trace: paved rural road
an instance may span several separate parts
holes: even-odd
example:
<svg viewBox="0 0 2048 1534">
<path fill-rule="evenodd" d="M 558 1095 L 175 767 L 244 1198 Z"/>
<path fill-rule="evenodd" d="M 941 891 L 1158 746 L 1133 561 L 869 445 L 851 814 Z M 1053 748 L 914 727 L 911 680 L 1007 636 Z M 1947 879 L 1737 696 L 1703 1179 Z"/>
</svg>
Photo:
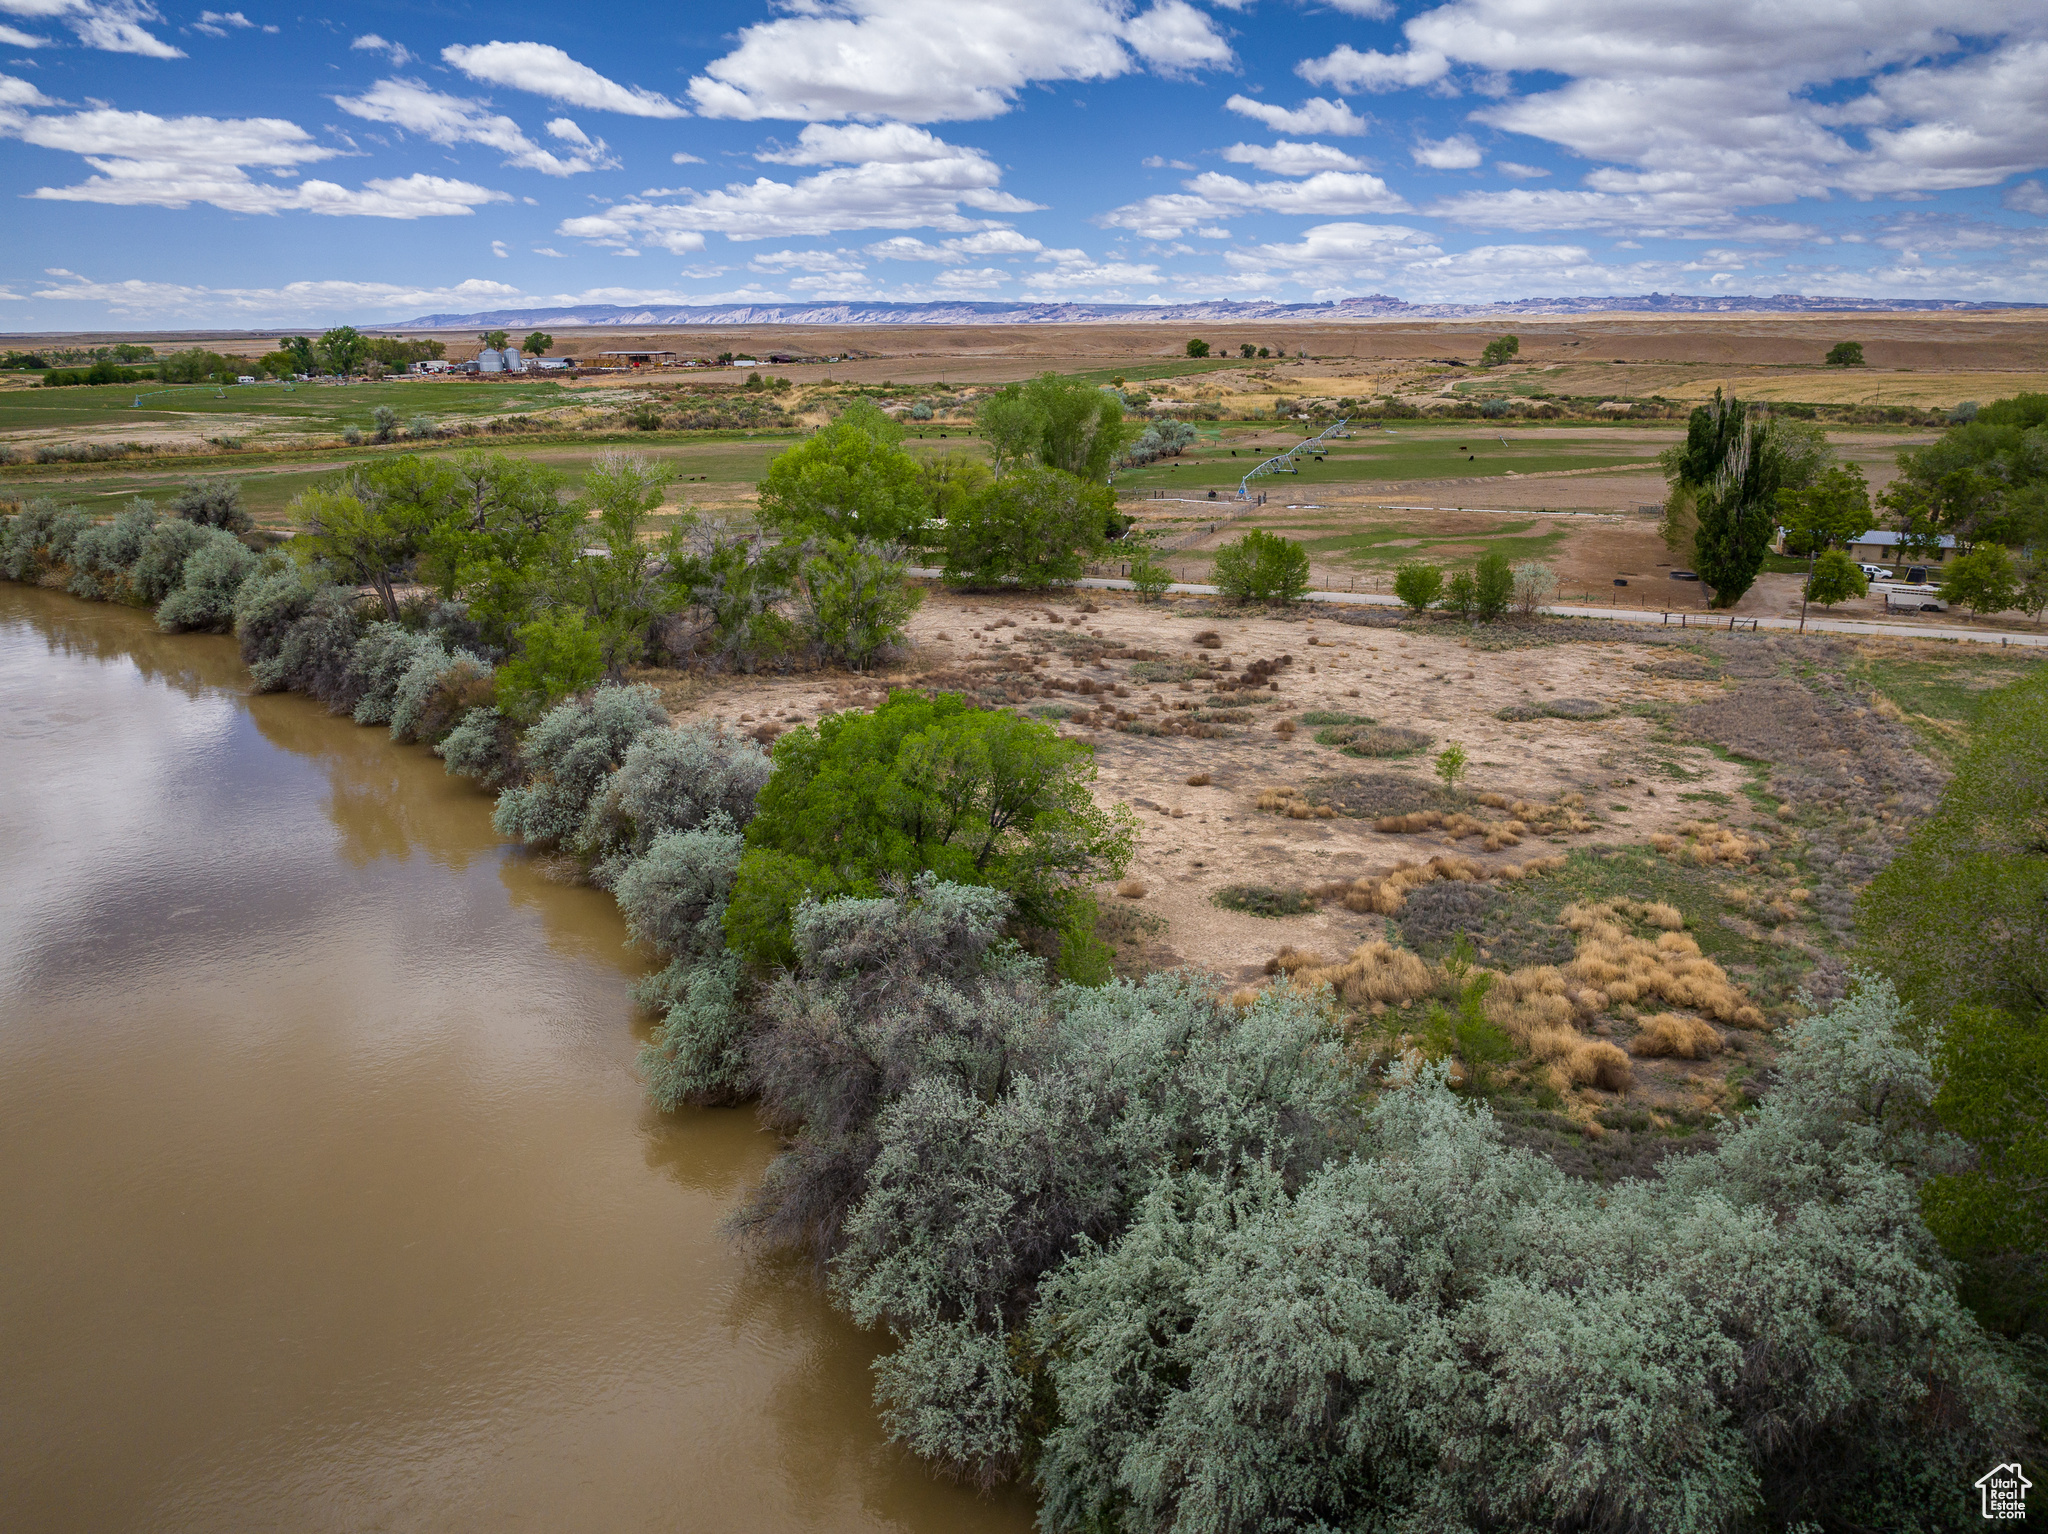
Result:
<svg viewBox="0 0 2048 1534">
<path fill-rule="evenodd" d="M 2048 634 L 2006 634 L 1945 625 L 1902 624 L 1809 616 L 1804 631 L 1881 637 L 1939 639 L 2015 647 L 2048 649 Z M 1543 612 L 1553 616 L 1610 620 L 1627 624 L 1677 628 L 1664 613 L 1653 610 L 1618 609 L 1568 605 L 1548 605 Z M 1304 600 L 1343 605 L 1402 606 L 1398 598 L 1384 595 L 1313 590 L 1304 594 Z M 1738 618 L 1739 631 L 1747 631 L 1752 622 L 1762 630 L 1800 631 L 1798 620 L 1768 617 Z M 1683 613 L 1685 627 L 1695 630 L 1726 630 L 1727 624 L 1706 612 Z M 1134 590 L 1133 584 L 1126 579 L 1085 577 L 1076 583 L 1085 589 Z M 1212 585 L 1174 583 L 1166 588 L 1169 593 L 1208 596 L 1221 595 L 1219 587 Z M 912 576 L 936 579 L 942 574 L 938 569 L 912 567 L 906 572 Z"/>
</svg>

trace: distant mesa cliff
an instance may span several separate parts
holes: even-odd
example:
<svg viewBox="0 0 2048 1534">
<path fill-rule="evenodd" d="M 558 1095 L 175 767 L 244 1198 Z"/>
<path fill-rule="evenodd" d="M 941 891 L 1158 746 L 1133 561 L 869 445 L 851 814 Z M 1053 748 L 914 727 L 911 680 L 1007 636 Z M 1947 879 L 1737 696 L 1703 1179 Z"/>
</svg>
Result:
<svg viewBox="0 0 2048 1534">
<path fill-rule="evenodd" d="M 1315 303 L 1217 301 L 1164 304 L 831 301 L 771 304 L 623 306 L 607 305 L 538 306 L 463 313 L 440 313 L 380 324 L 380 328 L 416 329 L 545 326 L 826 325 L 961 325 L 1131 323 L 1330 322 L 1405 319 L 1419 320 L 1625 312 L 1677 314 L 1994 310 L 2048 305 L 1931 299 L 1899 299 L 1780 295 L 1767 297 L 1655 294 L 1631 296 L 1532 298 L 1481 304 L 1414 304 L 1382 294 Z"/>
</svg>

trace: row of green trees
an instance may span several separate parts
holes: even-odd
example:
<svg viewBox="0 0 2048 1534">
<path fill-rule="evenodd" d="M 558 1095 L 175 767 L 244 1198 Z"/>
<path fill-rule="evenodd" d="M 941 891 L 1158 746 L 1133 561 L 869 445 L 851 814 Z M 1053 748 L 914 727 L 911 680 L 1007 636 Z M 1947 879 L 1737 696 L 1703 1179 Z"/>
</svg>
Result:
<svg viewBox="0 0 2048 1534">
<path fill-rule="evenodd" d="M 317 338 L 291 336 L 280 338 L 276 349 L 260 358 L 257 368 L 273 377 L 336 375 L 348 379 L 373 363 L 388 371 L 401 371 L 417 362 L 445 358 L 445 343 L 431 339 L 411 340 L 389 337 L 365 337 L 349 325 L 329 329 Z"/>
<path fill-rule="evenodd" d="M 1822 429 L 1717 393 L 1713 401 L 1692 411 L 1686 442 L 1662 455 L 1669 483 L 1663 528 L 1668 547 L 1692 565 L 1720 607 L 1732 606 L 1751 587 L 1779 528 L 1787 533 L 1787 551 L 1813 560 L 1808 591 L 1816 600 L 1837 601 L 1859 592 L 1860 578 L 1842 548 L 1883 521 L 1898 531 L 1902 558 L 1929 561 L 1951 537 L 1960 557 L 1947 573 L 1953 598 L 1982 612 L 2019 607 L 2038 615 L 2048 604 L 2048 394 L 2025 394 L 1984 407 L 1925 447 L 1899 453 L 1899 473 L 1874 504 L 1860 466 L 1838 463 Z"/>
<path fill-rule="evenodd" d="M 174 352 L 143 366 L 130 365 L 155 354 L 147 347 L 106 348 L 87 368 L 51 368 L 42 379 L 46 387 L 155 381 L 175 384 L 232 383 L 242 376 L 284 378 L 330 374 L 347 378 L 374 366 L 389 371 L 401 371 L 416 361 L 444 358 L 446 349 L 442 341 L 363 337 L 350 326 L 331 329 L 315 341 L 302 336 L 283 338 L 276 349 L 256 359 L 223 354 L 196 347 Z"/>
<path fill-rule="evenodd" d="M 1517 567 L 1495 549 L 1479 556 L 1471 570 L 1454 570 L 1447 577 L 1444 568 L 1425 561 L 1408 561 L 1397 567 L 1393 580 L 1394 595 L 1411 611 L 1420 614 L 1434 608 L 1482 621 L 1493 622 L 1516 608 L 1533 615 L 1554 590 L 1557 582 L 1547 567 L 1533 562 Z"/>
</svg>

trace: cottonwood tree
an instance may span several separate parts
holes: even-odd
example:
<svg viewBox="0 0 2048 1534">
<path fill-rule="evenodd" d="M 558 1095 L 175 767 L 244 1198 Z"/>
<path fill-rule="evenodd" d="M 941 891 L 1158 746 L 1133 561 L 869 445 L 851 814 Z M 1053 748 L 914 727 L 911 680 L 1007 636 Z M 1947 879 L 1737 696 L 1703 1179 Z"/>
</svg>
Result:
<svg viewBox="0 0 2048 1534">
<path fill-rule="evenodd" d="M 1809 575 L 1803 590 L 1802 615 L 1803 620 L 1805 602 L 1809 600 L 1829 608 L 1839 602 L 1868 595 L 1868 581 L 1857 563 L 1841 550 L 1829 550 L 1810 563 Z"/>
<path fill-rule="evenodd" d="M 2006 549 L 1998 544 L 1984 544 L 1957 559 L 1943 574 L 1942 594 L 1949 602 L 1966 606 L 1976 615 L 2005 611 L 2018 604 L 2022 579 L 2020 568 Z"/>
<path fill-rule="evenodd" d="M 1040 590 L 1079 579 L 1089 558 L 1102 551 L 1106 521 L 1114 511 L 1114 497 L 1109 488 L 1048 467 L 1025 466 L 995 481 L 949 516 L 944 534 L 944 578 L 951 584 L 982 588 L 1012 585 L 1024 590 Z"/>
<path fill-rule="evenodd" d="M 870 401 L 859 400 L 807 440 L 774 456 L 758 488 L 761 521 L 785 538 L 823 537 L 897 543 L 918 542 L 932 513 L 933 491 L 916 458 L 900 446 L 905 429 Z"/>
<path fill-rule="evenodd" d="M 733 946 L 757 964 L 787 963 L 794 958 L 789 922 L 802 898 L 879 894 L 884 881 L 928 872 L 960 884 L 992 886 L 1009 894 L 1019 924 L 1057 937 L 1069 972 L 1092 973 L 1101 959 L 1089 886 L 1122 874 L 1134 846 L 1135 824 L 1127 807 L 1100 809 L 1088 791 L 1095 774 L 1092 748 L 1061 737 L 1048 724 L 999 710 L 976 710 L 954 693 L 927 698 L 898 690 L 875 712 L 839 714 L 787 733 L 775 745 L 775 774 L 762 792 L 726 921 Z"/>
<path fill-rule="evenodd" d="M 345 378 L 350 376 L 360 367 L 368 352 L 368 343 L 352 326 L 339 326 L 324 332 L 318 344 L 318 356 L 324 368 Z"/>
<path fill-rule="evenodd" d="M 984 400 L 977 411 L 978 429 L 990 448 L 999 473 L 1007 474 L 1032 462 L 1092 481 L 1102 482 L 1135 432 L 1125 423 L 1122 404 L 1117 394 L 1048 372 L 1025 383 L 1015 384 Z"/>
<path fill-rule="evenodd" d="M 1869 529 L 1871 514 L 1867 485 L 1859 465 L 1835 465 L 1802 489 L 1781 489 L 1777 496 L 1779 517 L 1786 532 L 1786 552 L 1793 554 L 1804 552 L 1809 558 L 1808 576 L 1802 599 L 1802 628 L 1807 600 L 1820 601 L 1825 606 L 1868 592 L 1860 570 L 1845 554 L 1833 561 L 1824 561 L 1824 551 L 1833 552 Z M 1817 560 L 1828 562 L 1828 575 L 1821 581 Z M 1822 598 L 1822 589 L 1836 594 Z"/>
</svg>

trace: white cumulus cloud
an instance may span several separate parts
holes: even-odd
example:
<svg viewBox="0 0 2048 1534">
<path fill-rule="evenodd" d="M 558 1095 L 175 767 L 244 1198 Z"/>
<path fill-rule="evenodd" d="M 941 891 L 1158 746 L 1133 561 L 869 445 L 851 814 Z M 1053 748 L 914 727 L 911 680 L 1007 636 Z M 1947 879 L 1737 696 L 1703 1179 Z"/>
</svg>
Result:
<svg viewBox="0 0 2048 1534">
<path fill-rule="evenodd" d="M 1367 168 L 1367 162 L 1331 146 L 1319 143 L 1282 140 L 1271 145 L 1234 144 L 1221 151 L 1221 158 L 1234 163 L 1249 164 L 1269 174 L 1292 177 L 1309 175 L 1322 170 L 1362 170 Z"/>
<path fill-rule="evenodd" d="M 685 109 L 664 95 L 637 87 L 618 84 L 554 46 L 533 42 L 492 42 L 480 45 L 453 45 L 442 49 L 443 60 L 471 78 L 536 94 L 571 105 L 641 117 L 674 118 L 687 115 Z"/>
<path fill-rule="evenodd" d="M 1329 85 L 1341 91 L 1363 91 L 1380 92 L 1435 83 L 1450 71 L 1449 61 L 1442 55 L 1418 50 L 1392 56 L 1376 51 L 1358 51 L 1345 43 L 1324 58 L 1304 61 L 1295 71 L 1310 84 Z"/>
<path fill-rule="evenodd" d="M 77 185 L 39 188 L 29 195 L 41 200 L 181 208 L 200 201 L 237 213 L 306 212 L 408 219 L 468 214 L 480 205 L 509 199 L 505 193 L 453 179 L 421 174 L 372 180 L 355 190 L 321 179 L 290 183 L 253 181 L 248 166 L 289 177 L 301 166 L 336 157 L 341 151 L 317 143 L 302 127 L 283 119 L 170 118 L 106 108 L 62 115 L 33 116 L 6 105 L 21 96 L 0 78 L 0 131 L 34 146 L 79 154 L 96 173 Z"/>
<path fill-rule="evenodd" d="M 1310 98 L 1295 109 L 1287 109 L 1239 94 L 1229 97 L 1225 104 L 1228 110 L 1260 122 L 1276 132 L 1310 135 L 1360 136 L 1368 132 L 1368 124 L 1345 103 L 1320 97 Z"/>
<path fill-rule="evenodd" d="M 895 125 L 878 128 L 830 128 L 814 125 L 805 130 L 795 150 L 771 152 L 799 164 L 826 164 L 829 168 L 792 183 L 762 178 L 706 192 L 688 192 L 682 203 L 626 202 L 597 213 L 563 221 L 559 233 L 618 248 L 649 244 L 679 252 L 701 249 L 705 233 L 721 233 L 734 240 L 815 236 L 856 229 L 927 227 L 966 234 L 984 228 L 989 221 L 968 216 L 962 208 L 1000 215 L 1038 210 L 1038 206 L 999 190 L 1000 168 L 979 149 L 949 144 L 921 130 Z M 841 158 L 869 150 L 888 157 L 843 164 Z"/>
<path fill-rule="evenodd" d="M 387 124 L 442 145 L 475 143 L 501 151 L 507 165 L 561 177 L 618 165 L 602 140 L 592 140 L 569 118 L 557 118 L 547 126 L 552 136 L 575 147 L 563 155 L 543 148 L 528 137 L 511 118 L 489 111 L 483 102 L 438 92 L 416 79 L 392 78 L 380 81 L 361 96 L 332 98 L 346 112 L 361 119 Z"/>
<path fill-rule="evenodd" d="M 947 265 L 963 263 L 969 259 L 1003 255 L 1037 254 L 1044 250 L 1043 243 L 1009 228 L 998 228 L 950 239 L 934 244 L 909 236 L 897 236 L 864 247 L 865 254 L 878 259 L 925 262 Z"/>
<path fill-rule="evenodd" d="M 244 13 L 237 11 L 223 13 L 205 9 L 192 25 L 192 29 L 216 38 L 226 37 L 230 29 L 254 30 L 257 24 L 248 19 Z M 263 30 L 276 31 L 276 27 L 268 27 Z"/>
<path fill-rule="evenodd" d="M 1184 193 L 1153 196 L 1113 210 L 1095 220 L 1104 226 L 1128 229 L 1148 239 L 1173 239 L 1191 229 L 1248 211 L 1314 217 L 1409 211 L 1407 203 L 1378 176 L 1359 172 L 1319 171 L 1299 181 L 1248 182 L 1222 173 L 1208 172 L 1183 182 Z"/>
<path fill-rule="evenodd" d="M 1041 299 L 1089 299 L 1108 302 L 1125 301 L 1153 294 L 1162 281 L 1158 266 L 1117 261 L 1099 262 L 1080 249 L 1056 249 L 1043 252 L 1037 259 L 1051 269 L 1025 277 L 1023 285 L 1031 297 Z"/>
<path fill-rule="evenodd" d="M 689 82 L 692 101 L 703 115 L 751 120 L 770 118 L 818 121 L 864 117 L 919 122 L 983 119 L 1007 112 L 1021 89 L 1036 82 L 1108 80 L 1148 65 L 1168 74 L 1226 65 L 1232 53 L 1208 17 L 1182 0 L 1162 0 L 1136 15 L 1120 0 L 1047 0 L 1026 6 L 1013 0 L 806 0 L 790 14 L 745 28 L 736 47 Z"/>
<path fill-rule="evenodd" d="M 350 46 L 353 51 L 381 52 L 387 56 L 394 67 L 400 67 L 416 58 L 403 44 L 388 40 L 375 33 L 368 33 L 354 38 Z"/>
<path fill-rule="evenodd" d="M 2036 0 L 1986 0 L 1964 16 L 1936 0 L 1876 0 L 1867 4 L 1730 6 L 1721 0 L 1452 0 L 1421 11 L 1404 22 L 1405 50 L 1367 53 L 1346 45 L 1297 66 L 1302 78 L 1342 90 L 1469 89 L 1496 99 L 1472 112 L 1476 121 L 1562 146 L 1595 164 L 1583 181 L 1593 200 L 1561 194 L 1499 207 L 1526 228 L 1548 208 L 1558 227 L 1621 227 L 1631 207 L 1647 211 L 1644 233 L 1678 225 L 1717 234 L 1746 225 L 1742 209 L 1846 192 L 1863 198 L 1989 186 L 2048 164 L 2048 16 Z M 1466 200 L 1460 216 L 1484 218 L 1488 204 Z"/>
<path fill-rule="evenodd" d="M 68 27 L 83 45 L 97 50 L 163 59 L 184 58 L 184 52 L 155 36 L 147 26 L 161 24 L 163 16 L 149 0 L 0 0 L 0 12 L 38 20 L 56 20 Z M 42 38 L 25 45 L 40 46 Z"/>
<path fill-rule="evenodd" d="M 1439 141 L 1421 140 L 1412 151 L 1413 158 L 1417 164 L 1433 169 L 1448 170 L 1475 168 L 1482 163 L 1482 153 L 1473 138 L 1467 134 L 1457 134 Z"/>
</svg>

